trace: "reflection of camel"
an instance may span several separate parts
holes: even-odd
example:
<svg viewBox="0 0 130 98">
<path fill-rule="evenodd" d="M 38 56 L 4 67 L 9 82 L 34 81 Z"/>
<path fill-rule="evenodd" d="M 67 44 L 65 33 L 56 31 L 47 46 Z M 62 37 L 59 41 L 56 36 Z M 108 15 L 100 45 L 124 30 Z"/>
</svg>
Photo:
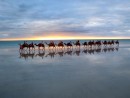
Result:
<svg viewBox="0 0 130 98">
<path fill-rule="evenodd" d="M 55 54 L 59 54 L 60 57 L 63 57 L 64 53 L 63 49 L 62 51 L 59 51 Z"/>
<path fill-rule="evenodd" d="M 49 51 L 49 52 L 45 57 L 51 56 L 49 57 L 53 58 L 55 58 L 53 57 L 57 54 L 56 53 L 55 51 Z"/>
<path fill-rule="evenodd" d="M 45 51 L 41 51 L 43 52 L 39 51 L 38 54 L 34 55 L 37 56 L 38 56 L 42 58 L 42 60 L 45 54 Z"/>
<path fill-rule="evenodd" d="M 94 52 L 99 53 L 101 52 L 101 48 L 99 47 L 95 49 L 94 50 L 93 48 Z"/>
<path fill-rule="evenodd" d="M 35 52 L 33 51 L 25 52 L 27 51 L 21 51 L 23 52 L 18 52 L 20 53 L 20 57 L 18 58 L 23 58 L 21 57 L 25 58 L 25 60 L 29 57 L 31 57 L 33 59 L 35 55 Z"/>
<path fill-rule="evenodd" d="M 26 53 L 18 52 L 20 53 L 20 57 L 18 58 L 22 58 L 22 57 L 26 60 L 28 57 L 28 53 Z"/>
<path fill-rule="evenodd" d="M 92 49 L 88 49 L 88 53 L 90 54 L 94 54 L 94 51 L 96 50 Z"/>
<path fill-rule="evenodd" d="M 87 54 L 88 53 L 88 49 L 84 49 L 82 52 L 82 53 Z"/>
<path fill-rule="evenodd" d="M 64 50 L 57 50 L 49 51 L 48 49 L 48 54 L 45 55 L 45 51 L 39 51 L 38 54 L 35 54 L 35 51 L 28 51 L 24 50 L 18 53 L 20 53 L 20 58 L 24 58 L 25 60 L 29 58 L 29 57 L 33 59 L 33 58 L 38 56 L 43 58 L 46 57 L 50 56 L 52 58 L 56 57 L 54 56 L 58 54 L 61 58 L 62 57 L 67 54 L 68 55 L 72 55 L 70 56 L 75 55 L 79 56 L 81 52 L 81 49 L 80 48 L 76 48 L 75 50 L 74 48 L 74 52 L 72 49 L 67 49 L 66 51 Z M 82 53 L 86 54 L 90 54 L 91 55 L 97 53 L 98 54 L 102 52 L 104 53 L 108 53 L 116 51 L 118 51 L 118 48 L 120 47 L 102 47 L 104 48 L 98 47 L 94 47 L 96 48 L 84 48 L 82 51 Z"/>
<path fill-rule="evenodd" d="M 117 47 L 115 49 L 117 52 L 119 48 Z"/>
<path fill-rule="evenodd" d="M 72 56 L 72 52 L 74 52 L 70 49 L 69 51 L 69 49 L 63 54 L 67 54 Z"/>
<path fill-rule="evenodd" d="M 102 49 L 102 52 L 106 52 L 104 53 L 109 52 L 114 52 L 114 50 L 118 51 L 118 47 L 114 48 L 115 47 L 110 47 L 106 48 L 106 47 Z"/>
<path fill-rule="evenodd" d="M 78 57 L 80 54 L 80 49 L 76 49 L 76 51 L 74 51 L 74 55 L 75 53 Z"/>
</svg>

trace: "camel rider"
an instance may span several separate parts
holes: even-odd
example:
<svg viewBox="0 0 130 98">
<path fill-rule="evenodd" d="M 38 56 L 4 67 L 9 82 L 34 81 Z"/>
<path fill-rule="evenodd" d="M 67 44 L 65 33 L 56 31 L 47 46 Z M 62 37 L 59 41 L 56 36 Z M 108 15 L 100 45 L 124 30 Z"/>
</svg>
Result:
<svg viewBox="0 0 130 98">
<path fill-rule="evenodd" d="M 24 41 L 24 46 L 26 43 L 26 41 Z"/>
<path fill-rule="evenodd" d="M 54 41 L 50 41 L 50 44 L 54 45 Z"/>
<path fill-rule="evenodd" d="M 63 41 L 60 41 L 61 44 L 63 44 Z"/>
<path fill-rule="evenodd" d="M 26 40 L 25 42 L 24 40 L 24 45 L 28 45 Z"/>
<path fill-rule="evenodd" d="M 33 41 L 31 44 L 33 45 Z"/>
<path fill-rule="evenodd" d="M 77 42 L 78 43 L 80 43 L 78 39 Z"/>
</svg>

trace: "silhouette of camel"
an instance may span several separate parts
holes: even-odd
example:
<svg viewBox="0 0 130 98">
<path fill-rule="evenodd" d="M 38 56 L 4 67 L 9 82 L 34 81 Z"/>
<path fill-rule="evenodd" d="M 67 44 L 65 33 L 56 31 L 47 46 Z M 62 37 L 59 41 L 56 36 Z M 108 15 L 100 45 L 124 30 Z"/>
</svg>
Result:
<svg viewBox="0 0 130 98">
<path fill-rule="evenodd" d="M 68 49 L 72 49 L 73 47 L 73 45 L 71 44 L 71 41 L 67 43 L 64 43 L 64 46 L 65 44 Z"/>
<path fill-rule="evenodd" d="M 20 48 L 19 46 L 19 50 L 24 50 L 22 49 L 27 48 L 28 50 L 29 46 L 27 43 L 23 43 L 25 44 L 19 44 Z"/>
<path fill-rule="evenodd" d="M 117 41 L 119 40 L 115 41 L 115 44 L 119 46 L 119 41 Z"/>
<path fill-rule="evenodd" d="M 101 43 L 106 47 L 108 43 L 107 42 L 106 40 Z"/>
<path fill-rule="evenodd" d="M 49 45 L 46 41 L 45 44 L 48 45 L 49 50 L 52 46 L 53 50 L 55 48 L 56 50 L 56 44 L 55 46 L 54 42 L 50 42 Z"/>
<path fill-rule="evenodd" d="M 73 43 L 76 47 L 80 48 L 80 43 L 78 39 L 75 43 L 73 41 Z"/>
<path fill-rule="evenodd" d="M 94 43 L 90 40 L 88 43 L 89 48 L 93 48 L 92 47 Z"/>
<path fill-rule="evenodd" d="M 57 45 L 59 49 L 60 48 L 63 49 L 64 48 L 64 44 L 61 40 Z"/>
<path fill-rule="evenodd" d="M 85 41 L 82 45 L 85 47 L 83 48 L 87 47 L 88 43 L 86 42 Z"/>
<path fill-rule="evenodd" d="M 45 50 L 45 45 L 42 43 L 38 43 L 40 44 L 34 44 L 38 47 L 39 51 L 42 47 L 42 50 Z"/>
<path fill-rule="evenodd" d="M 35 48 L 33 42 L 31 44 L 27 44 L 27 42 L 22 43 L 24 44 L 19 44 L 20 48 L 19 46 L 19 50 L 24 50 L 22 49 L 26 48 L 30 50 L 31 48 L 35 50 Z"/>
<path fill-rule="evenodd" d="M 100 47 L 102 45 L 101 41 L 96 41 L 94 44 L 93 42 L 94 46 Z"/>
<path fill-rule="evenodd" d="M 31 48 L 35 50 L 35 46 L 34 46 L 33 42 L 30 44 L 28 44 L 29 51 Z"/>
</svg>

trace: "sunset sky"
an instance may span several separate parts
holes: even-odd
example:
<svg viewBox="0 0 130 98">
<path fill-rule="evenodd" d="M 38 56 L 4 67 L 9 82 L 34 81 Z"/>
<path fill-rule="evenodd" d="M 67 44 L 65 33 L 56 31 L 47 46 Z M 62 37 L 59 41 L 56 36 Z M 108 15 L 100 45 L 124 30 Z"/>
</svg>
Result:
<svg viewBox="0 0 130 98">
<path fill-rule="evenodd" d="M 89 38 L 87 39 L 96 38 L 130 38 L 130 0 L 0 0 L 0 40 L 27 40 L 32 39 L 36 40 L 57 39 L 84 39 Z"/>
</svg>

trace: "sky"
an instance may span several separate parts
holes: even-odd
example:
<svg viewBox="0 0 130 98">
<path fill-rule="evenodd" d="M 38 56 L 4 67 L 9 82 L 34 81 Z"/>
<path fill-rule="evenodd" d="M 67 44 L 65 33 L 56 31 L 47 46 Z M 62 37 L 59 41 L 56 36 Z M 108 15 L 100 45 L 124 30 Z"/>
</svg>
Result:
<svg viewBox="0 0 130 98">
<path fill-rule="evenodd" d="M 31 39 L 62 39 L 69 38 L 67 39 L 84 38 L 130 38 L 130 0 L 0 0 L 0 40 Z"/>
</svg>

